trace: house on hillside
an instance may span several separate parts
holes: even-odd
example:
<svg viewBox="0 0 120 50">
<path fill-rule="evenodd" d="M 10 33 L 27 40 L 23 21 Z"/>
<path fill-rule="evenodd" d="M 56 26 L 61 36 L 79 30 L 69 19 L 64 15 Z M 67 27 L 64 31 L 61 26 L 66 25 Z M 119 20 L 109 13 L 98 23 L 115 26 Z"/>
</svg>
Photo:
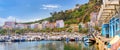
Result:
<svg viewBox="0 0 120 50">
<path fill-rule="evenodd" d="M 47 27 L 47 23 L 48 25 L 49 21 L 43 21 L 42 24 L 42 29 L 48 28 Z"/>
<path fill-rule="evenodd" d="M 30 28 L 33 29 L 42 29 L 42 24 L 36 23 L 32 24 L 30 24 Z"/>
<path fill-rule="evenodd" d="M 16 24 L 17 23 L 12 21 L 8 21 L 4 23 L 3 28 L 4 29 L 14 29 Z"/>
<path fill-rule="evenodd" d="M 64 21 L 62 20 L 57 20 L 56 23 L 56 27 L 59 28 L 63 28 L 64 26 Z"/>
<path fill-rule="evenodd" d="M 34 29 L 36 27 L 34 25 L 36 24 L 30 24 L 30 29 Z"/>
<path fill-rule="evenodd" d="M 50 27 L 48 28 L 52 29 L 56 27 L 56 23 L 50 23 Z"/>
<path fill-rule="evenodd" d="M 74 32 L 78 32 L 79 31 L 79 27 L 78 24 L 72 24 L 71 23 L 70 28 L 72 28 L 73 33 Z"/>
<path fill-rule="evenodd" d="M 16 24 L 16 28 L 19 29 L 24 29 L 26 27 L 24 25 L 26 24 Z"/>
<path fill-rule="evenodd" d="M 97 17 L 98 13 L 94 12 L 93 11 L 90 15 L 90 22 L 92 26 L 98 25 L 98 19 L 97 21 L 98 15 Z"/>
<path fill-rule="evenodd" d="M 42 24 L 38 24 L 38 29 L 42 30 Z"/>
</svg>

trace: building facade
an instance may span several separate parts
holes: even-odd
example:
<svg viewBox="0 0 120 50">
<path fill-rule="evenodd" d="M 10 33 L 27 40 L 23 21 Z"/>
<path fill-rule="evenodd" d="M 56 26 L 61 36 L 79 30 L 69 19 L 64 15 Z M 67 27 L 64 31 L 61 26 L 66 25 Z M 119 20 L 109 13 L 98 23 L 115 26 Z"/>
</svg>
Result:
<svg viewBox="0 0 120 50">
<path fill-rule="evenodd" d="M 119 35 L 120 34 L 119 30 L 120 32 L 120 15 L 114 15 L 116 16 L 112 18 L 109 22 L 109 33 L 110 37 L 114 37 L 115 35 Z"/>
<path fill-rule="evenodd" d="M 107 24 L 103 24 L 102 27 L 102 35 L 107 37 L 107 35 L 110 37 L 114 37 L 116 35 L 120 35 L 120 15 L 116 14 L 118 15 L 116 15 L 110 19 L 109 23 Z"/>
<path fill-rule="evenodd" d="M 108 36 L 109 34 L 109 24 L 103 24 L 102 27 L 102 34 L 101 35 L 106 37 L 110 37 Z"/>
<path fill-rule="evenodd" d="M 47 24 L 50 22 L 46 21 L 43 21 L 42 24 L 42 29 L 43 29 L 47 28 Z"/>
<path fill-rule="evenodd" d="M 14 29 L 16 25 L 16 22 L 8 21 L 6 23 L 5 21 L 3 28 L 5 29 L 9 29 L 7 28 L 11 29 Z"/>
<path fill-rule="evenodd" d="M 71 23 L 70 28 L 72 28 L 73 33 L 74 32 L 78 32 L 79 30 L 79 25 L 77 24 L 72 24 Z"/>
<path fill-rule="evenodd" d="M 98 25 L 98 18 L 97 20 L 98 16 L 97 18 L 98 13 L 94 12 L 93 11 L 90 15 L 90 22 L 92 26 Z"/>
<path fill-rule="evenodd" d="M 59 28 L 63 28 L 64 26 L 64 21 L 62 20 L 57 20 L 56 23 L 56 27 Z"/>
<path fill-rule="evenodd" d="M 39 25 L 41 27 L 42 26 L 38 24 L 40 23 L 36 23 L 34 24 L 30 24 L 30 28 L 33 29 L 39 29 Z M 40 28 L 40 29 L 41 29 L 42 28 Z"/>
<path fill-rule="evenodd" d="M 50 29 L 56 28 L 56 23 L 50 23 L 49 26 Z"/>
<path fill-rule="evenodd" d="M 24 24 L 16 24 L 16 28 L 19 29 L 24 29 L 25 28 Z"/>
<path fill-rule="evenodd" d="M 42 24 L 38 24 L 38 29 L 42 30 Z"/>
</svg>

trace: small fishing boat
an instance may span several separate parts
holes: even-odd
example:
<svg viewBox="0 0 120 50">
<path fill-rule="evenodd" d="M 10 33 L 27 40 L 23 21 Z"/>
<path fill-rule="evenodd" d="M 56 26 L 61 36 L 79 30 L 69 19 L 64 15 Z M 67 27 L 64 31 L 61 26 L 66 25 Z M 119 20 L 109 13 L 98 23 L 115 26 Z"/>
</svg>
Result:
<svg viewBox="0 0 120 50">
<path fill-rule="evenodd" d="M 11 40 L 10 36 L 5 36 L 7 37 L 4 37 L 5 42 L 10 42 Z"/>
<path fill-rule="evenodd" d="M 20 42 L 25 42 L 26 41 L 23 37 L 21 40 L 20 38 Z"/>
<path fill-rule="evenodd" d="M 66 42 L 69 42 L 71 40 L 68 38 L 66 38 Z"/>
<path fill-rule="evenodd" d="M 5 40 L 4 39 L 0 39 L 0 42 L 5 42 Z"/>
<path fill-rule="evenodd" d="M 4 37 L 1 36 L 0 38 L 0 42 L 5 42 Z"/>
<path fill-rule="evenodd" d="M 95 43 L 94 37 L 93 39 L 91 36 L 86 36 L 82 38 L 83 42 L 86 43 Z"/>
<path fill-rule="evenodd" d="M 71 37 L 70 40 L 71 41 L 75 41 L 75 38 Z"/>
<path fill-rule="evenodd" d="M 13 42 L 20 42 L 20 39 L 15 39 L 13 40 L 11 41 Z"/>
<path fill-rule="evenodd" d="M 14 42 L 25 42 L 27 40 L 23 37 L 19 38 L 15 38 L 10 41 Z"/>
</svg>

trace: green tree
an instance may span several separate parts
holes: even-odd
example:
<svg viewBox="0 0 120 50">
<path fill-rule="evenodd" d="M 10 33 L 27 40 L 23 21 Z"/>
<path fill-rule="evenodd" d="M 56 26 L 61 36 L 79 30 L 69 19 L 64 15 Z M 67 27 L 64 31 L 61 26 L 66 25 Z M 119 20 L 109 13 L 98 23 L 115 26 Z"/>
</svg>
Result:
<svg viewBox="0 0 120 50">
<path fill-rule="evenodd" d="M 0 34 L 7 34 L 7 30 L 5 29 L 0 29 Z"/>
<path fill-rule="evenodd" d="M 98 31 L 102 31 L 101 30 L 99 26 L 94 26 L 94 29 Z"/>
</svg>

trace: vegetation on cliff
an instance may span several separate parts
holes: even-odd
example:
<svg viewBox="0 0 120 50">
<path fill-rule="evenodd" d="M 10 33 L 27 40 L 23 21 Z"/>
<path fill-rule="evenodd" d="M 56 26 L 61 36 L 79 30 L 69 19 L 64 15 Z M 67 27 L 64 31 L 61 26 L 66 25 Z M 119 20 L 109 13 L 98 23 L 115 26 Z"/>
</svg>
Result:
<svg viewBox="0 0 120 50">
<path fill-rule="evenodd" d="M 102 0 L 89 0 L 89 2 L 82 5 L 78 4 L 77 3 L 75 7 L 77 7 L 69 10 L 64 10 L 66 11 L 61 10 L 60 12 L 54 12 L 50 13 L 51 15 L 52 16 L 41 20 L 40 20 L 33 22 L 29 22 L 26 24 L 36 23 L 40 23 L 45 20 L 47 20 L 51 22 L 55 22 L 57 20 L 61 20 L 61 19 L 65 21 L 65 24 L 77 24 L 81 22 L 85 23 L 90 21 L 90 13 L 93 12 L 98 12 L 101 4 L 102 4 Z"/>
<path fill-rule="evenodd" d="M 80 4 L 76 4 L 76 8 L 75 8 L 68 10 L 63 11 L 63 10 L 59 12 L 54 12 L 50 13 L 51 15 L 52 16 L 41 20 L 40 20 L 32 22 L 29 22 L 25 24 L 39 23 L 40 23 L 45 20 L 52 22 L 55 22 L 57 20 L 61 20 L 61 19 L 65 21 L 65 24 L 69 26 L 71 24 L 79 24 L 80 22 L 85 23 L 90 21 L 90 13 L 93 12 L 99 12 L 100 6 L 102 4 L 102 0 L 89 0 L 89 2 L 85 4 L 81 5 Z M 65 29 L 69 27 L 65 26 L 65 28 L 59 28 L 51 29 L 47 28 L 42 30 L 34 29 L 24 29 L 18 30 L 20 29 L 12 30 L 13 33 L 18 33 L 19 35 L 19 33 L 34 32 L 49 32 L 53 31 L 54 32 L 65 31 L 67 30 Z M 81 31 L 83 33 L 87 33 L 88 31 L 88 29 L 79 29 L 79 31 Z M 7 30 L 3 29 L 1 30 L 0 31 L 1 34 L 7 33 Z M 97 26 L 93 27 L 97 30 L 100 30 Z M 69 32 L 73 31 L 70 29 L 68 30 L 67 31 Z"/>
</svg>

